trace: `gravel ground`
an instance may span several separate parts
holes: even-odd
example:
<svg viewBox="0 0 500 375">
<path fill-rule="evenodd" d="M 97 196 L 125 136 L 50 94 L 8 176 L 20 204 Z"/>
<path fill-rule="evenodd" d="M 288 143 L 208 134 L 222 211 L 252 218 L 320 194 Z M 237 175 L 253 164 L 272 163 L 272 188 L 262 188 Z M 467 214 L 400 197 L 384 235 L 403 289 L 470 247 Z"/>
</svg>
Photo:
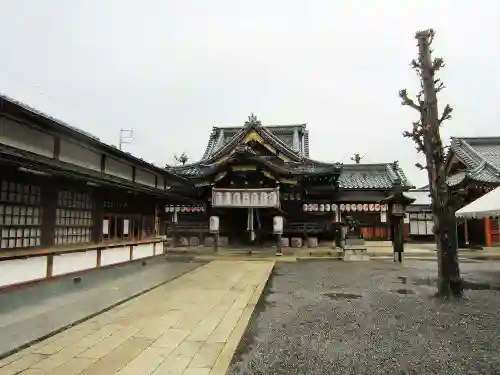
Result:
<svg viewBox="0 0 500 375">
<path fill-rule="evenodd" d="M 434 262 L 408 262 L 401 266 L 389 262 L 375 261 L 363 263 L 348 263 L 329 261 L 306 261 L 294 263 L 277 263 L 271 279 L 233 359 L 227 374 L 312 374 L 317 375 L 372 374 L 500 374 L 500 263 L 468 263 L 460 265 L 467 289 L 464 299 L 459 301 L 444 301 L 434 298 L 436 266 Z"/>
</svg>

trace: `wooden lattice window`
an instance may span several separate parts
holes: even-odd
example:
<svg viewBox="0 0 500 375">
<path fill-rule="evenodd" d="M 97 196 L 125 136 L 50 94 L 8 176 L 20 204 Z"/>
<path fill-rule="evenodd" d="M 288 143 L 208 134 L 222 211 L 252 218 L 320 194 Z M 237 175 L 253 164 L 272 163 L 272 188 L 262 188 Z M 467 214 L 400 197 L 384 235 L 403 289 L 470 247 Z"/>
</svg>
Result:
<svg viewBox="0 0 500 375">
<path fill-rule="evenodd" d="M 90 194 L 66 190 L 60 190 L 58 193 L 58 207 L 56 210 L 56 225 L 54 235 L 54 241 L 56 245 L 65 244 L 74 244 L 92 242 L 93 210 L 93 201 Z"/>
<path fill-rule="evenodd" d="M 432 213 L 421 212 L 417 213 L 409 213 L 410 229 L 410 234 L 415 235 L 432 235 L 434 226 L 433 217 Z"/>
<path fill-rule="evenodd" d="M 39 186 L 2 180 L 0 188 L 0 249 L 25 248 L 39 246 L 41 245 L 41 233 L 42 211 L 40 206 L 41 198 L 41 190 Z"/>
</svg>

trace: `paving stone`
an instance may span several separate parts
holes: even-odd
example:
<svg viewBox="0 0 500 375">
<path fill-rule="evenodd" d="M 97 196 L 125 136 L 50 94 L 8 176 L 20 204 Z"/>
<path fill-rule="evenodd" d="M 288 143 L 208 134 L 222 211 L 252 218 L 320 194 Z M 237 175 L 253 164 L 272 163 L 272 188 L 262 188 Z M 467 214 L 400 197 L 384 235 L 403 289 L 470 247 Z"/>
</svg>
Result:
<svg viewBox="0 0 500 375">
<path fill-rule="evenodd" d="M 102 357 L 99 361 L 94 363 L 81 373 L 78 375 L 91 375 L 114 374 L 124 367 L 151 344 L 153 340 L 142 338 L 137 338 L 133 337 L 106 355 Z"/>
</svg>

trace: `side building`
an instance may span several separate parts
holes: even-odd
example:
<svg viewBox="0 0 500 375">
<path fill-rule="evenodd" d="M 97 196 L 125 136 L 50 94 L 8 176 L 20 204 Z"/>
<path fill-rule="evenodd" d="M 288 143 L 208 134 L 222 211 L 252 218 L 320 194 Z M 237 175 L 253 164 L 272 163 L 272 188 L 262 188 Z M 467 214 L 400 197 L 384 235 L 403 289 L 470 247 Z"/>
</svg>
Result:
<svg viewBox="0 0 500 375">
<path fill-rule="evenodd" d="M 452 137 L 446 161 L 447 180 L 451 193 L 461 197 L 461 201 L 457 208 L 462 207 L 480 197 L 500 185 L 500 137 Z M 458 222 L 458 241 L 461 246 L 474 245 L 487 246 L 500 245 L 499 219 L 489 217 L 482 219 L 474 219 L 462 220 Z"/>
<path fill-rule="evenodd" d="M 0 288 L 22 283 L 45 279 L 98 267 L 108 266 L 155 255 L 164 252 L 161 237 L 167 228 L 163 210 L 166 202 L 189 203 L 190 181 L 101 142 L 95 137 L 5 96 L 0 97 Z"/>
<path fill-rule="evenodd" d="M 203 210 L 171 204 L 165 208 L 174 223 L 173 228 L 182 244 L 213 241 L 207 227 L 211 216 L 219 217 L 221 244 L 228 243 L 232 245 L 256 243 L 261 245 L 273 241 L 273 215 L 284 216 L 284 241 L 291 244 L 294 237 L 296 246 L 305 240 L 311 247 L 323 240 L 331 241 L 339 230 L 340 224 L 348 216 L 356 221 L 364 238 L 371 240 L 389 240 L 391 236 L 387 207 L 379 202 L 397 188 L 407 191 L 411 186 L 397 162 L 374 164 L 346 164 L 321 162 L 310 158 L 309 132 L 305 124 L 282 126 L 265 126 L 252 114 L 242 127 L 214 127 L 201 160 L 192 164 L 168 168 L 169 172 L 176 174 L 189 180 L 196 187 L 196 198 L 205 205 Z"/>
<path fill-rule="evenodd" d="M 409 241 L 416 242 L 435 242 L 434 231 L 434 224 L 431 203 L 431 199 L 429 185 L 420 188 L 409 190 L 407 195 L 415 200 L 411 205 L 407 207 L 407 213 L 405 219 L 405 236 Z"/>
</svg>

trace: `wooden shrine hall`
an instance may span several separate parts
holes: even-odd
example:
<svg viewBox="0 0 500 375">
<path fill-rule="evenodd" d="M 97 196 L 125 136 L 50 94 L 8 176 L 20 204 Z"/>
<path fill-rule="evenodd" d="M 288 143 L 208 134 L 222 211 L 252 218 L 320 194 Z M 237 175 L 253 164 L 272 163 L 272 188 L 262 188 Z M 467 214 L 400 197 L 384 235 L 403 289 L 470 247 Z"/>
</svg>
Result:
<svg viewBox="0 0 500 375">
<path fill-rule="evenodd" d="M 167 218 L 172 224 L 170 229 L 181 245 L 196 245 L 203 241 L 206 245 L 213 241 L 209 226 L 210 217 L 217 220 L 220 244 L 233 246 L 255 244 L 262 246 L 275 242 L 273 231 L 273 218 L 283 217 L 282 238 L 286 245 L 301 246 L 306 240 L 310 246 L 315 246 L 321 241 L 336 239 L 342 223 L 348 219 L 357 223 L 361 234 L 365 239 L 378 240 L 387 240 L 391 239 L 389 217 L 386 205 L 379 203 L 396 188 L 406 191 L 412 187 L 397 162 L 374 164 L 346 164 L 321 162 L 310 158 L 309 132 L 305 124 L 282 126 L 265 126 L 252 114 L 242 127 L 214 127 L 201 161 L 180 166 L 169 167 L 168 171 L 190 181 L 196 189 L 195 198 L 199 205 L 189 206 L 170 204 L 165 207 Z"/>
</svg>

